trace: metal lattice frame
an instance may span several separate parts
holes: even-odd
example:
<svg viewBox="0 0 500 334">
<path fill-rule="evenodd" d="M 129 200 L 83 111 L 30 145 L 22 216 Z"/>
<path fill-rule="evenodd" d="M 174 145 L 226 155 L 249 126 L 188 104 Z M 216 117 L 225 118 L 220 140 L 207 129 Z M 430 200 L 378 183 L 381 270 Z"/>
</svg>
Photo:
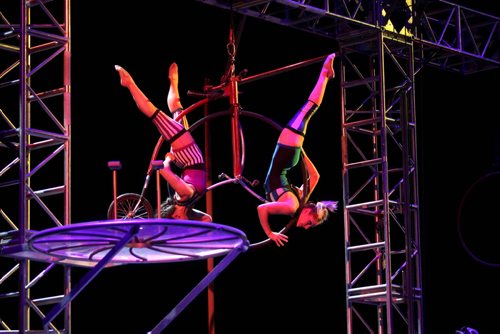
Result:
<svg viewBox="0 0 500 334">
<path fill-rule="evenodd" d="M 2 333 L 22 333 L 38 331 L 47 308 L 56 303 L 68 292 L 70 284 L 70 270 L 45 261 L 34 261 L 27 250 L 8 246 L 12 243 L 24 245 L 31 231 L 70 224 L 70 162 L 70 123 L 70 61 L 71 57 L 70 40 L 70 0 L 37 0 L 23 1 L 5 0 L 0 2 L 0 142 L 1 156 L 0 189 L 2 201 L 0 227 L 2 250 L 1 279 L 2 291 L 13 291 L 2 293 L 0 313 Z M 63 333 L 70 330 L 69 306 L 60 318 L 48 327 Z M 60 284 L 45 284 L 48 280 Z"/>
<path fill-rule="evenodd" d="M 422 66 L 433 66 L 444 70 L 466 74 L 500 67 L 500 51 L 499 47 L 500 19 L 492 16 L 444 1 L 387 0 L 383 1 L 362 0 L 244 1 L 200 0 L 205 3 L 250 16 L 336 40 L 340 47 L 342 102 L 342 147 L 344 207 L 347 325 L 348 333 L 368 332 L 373 333 L 423 333 L 423 303 L 421 275 L 416 116 L 415 107 L 415 75 Z"/>
<path fill-rule="evenodd" d="M 340 42 L 342 58 L 343 124 L 344 199 L 346 226 L 346 253 L 348 317 L 350 331 L 355 326 L 354 317 L 360 320 L 359 324 L 375 331 L 390 333 L 399 326 L 407 327 L 408 332 L 421 332 L 420 262 L 414 89 L 414 63 L 467 74 L 500 67 L 499 18 L 440 0 L 416 2 L 416 6 L 410 6 L 410 15 L 401 20 L 397 15 L 408 15 L 404 1 L 338 0 L 291 1 L 287 0 L 251 1 L 201 0 L 199 1 L 279 24 L 335 39 Z M 36 217 L 33 228 L 39 229 L 70 224 L 70 31 L 69 0 L 3 0 L 0 4 L 0 115 L 0 146 L 1 150 L 0 189 L 3 201 L 0 208 L 3 246 L 13 240 L 23 245 L 32 227 L 31 217 Z M 43 306 L 57 302 L 69 287 L 70 269 L 64 271 L 64 289 L 59 296 L 34 298 L 35 287 L 55 270 L 55 264 L 44 264 L 32 274 L 34 264 L 23 249 L 12 249 L 2 246 L 2 255 L 14 258 L 9 269 L 2 262 L 0 283 L 4 286 L 11 282 L 13 292 L 1 294 L 2 300 L 18 299 L 19 311 L 7 316 L 0 314 L 2 331 L 23 333 L 32 329 L 32 313 L 43 319 Z M 12 330 L 8 320 L 10 315 L 19 320 L 19 330 Z M 64 313 L 63 332 L 70 329 L 69 309 Z M 369 311 L 361 310 L 364 306 L 377 308 L 371 318 Z M 370 254 L 357 261 L 358 253 Z M 397 4 L 403 11 L 390 11 Z M 52 77 L 62 69 L 60 78 Z M 57 181 L 48 176 L 60 175 Z M 13 308 L 1 307 L 2 312 Z M 395 71 L 388 75 L 390 66 Z"/>
<path fill-rule="evenodd" d="M 423 333 L 423 311 L 422 306 L 419 237 L 419 217 L 414 74 L 412 58 L 413 45 L 381 33 L 373 36 L 380 47 L 362 54 L 347 47 L 342 49 L 342 103 L 343 107 L 342 132 L 344 211 L 346 253 L 346 296 L 348 333 L 368 332 L 391 333 Z M 401 54 L 410 56 L 401 58 Z"/>
<path fill-rule="evenodd" d="M 302 0 L 298 1 L 288 0 L 259 0 L 253 1 L 239 0 L 197 0 L 204 3 L 277 24 L 304 31 L 336 40 L 342 39 L 346 34 L 362 38 L 364 31 L 383 28 L 393 30 L 399 33 L 408 30 L 414 30 L 411 39 L 417 48 L 421 48 L 423 52 L 415 53 L 415 60 L 445 70 L 468 74 L 498 68 L 500 64 L 500 46 L 498 42 L 500 34 L 500 18 L 442 0 L 413 0 L 414 6 L 406 6 L 407 0 Z M 383 10 L 386 14 L 379 23 L 376 19 L 376 14 Z M 392 24 L 386 25 L 392 20 Z"/>
</svg>

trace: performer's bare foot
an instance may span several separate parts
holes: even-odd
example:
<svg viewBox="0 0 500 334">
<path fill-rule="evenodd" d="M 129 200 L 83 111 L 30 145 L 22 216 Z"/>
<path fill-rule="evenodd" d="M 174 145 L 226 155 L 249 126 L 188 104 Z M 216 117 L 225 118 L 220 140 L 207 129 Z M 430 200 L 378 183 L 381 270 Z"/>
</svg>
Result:
<svg viewBox="0 0 500 334">
<path fill-rule="evenodd" d="M 175 62 L 171 64 L 169 68 L 169 79 L 172 85 L 178 86 L 178 67 L 176 63 Z"/>
<path fill-rule="evenodd" d="M 179 109 L 183 109 L 180 100 L 180 95 L 178 89 L 178 67 L 175 62 L 170 65 L 169 70 L 169 74 L 168 74 L 170 82 L 170 86 L 167 98 L 167 101 L 170 112 L 173 112 Z M 175 118 L 178 115 L 174 115 Z"/>
<path fill-rule="evenodd" d="M 120 76 L 120 84 L 124 87 L 129 87 L 129 86 L 133 81 L 132 77 L 130 75 L 125 69 L 118 65 L 115 65 L 115 70 L 118 71 L 118 72 Z"/>
<path fill-rule="evenodd" d="M 328 78 L 331 79 L 335 77 L 335 74 L 334 67 L 333 67 L 336 54 L 335 53 L 331 53 L 326 59 L 323 65 L 322 73 L 325 73 Z"/>
</svg>

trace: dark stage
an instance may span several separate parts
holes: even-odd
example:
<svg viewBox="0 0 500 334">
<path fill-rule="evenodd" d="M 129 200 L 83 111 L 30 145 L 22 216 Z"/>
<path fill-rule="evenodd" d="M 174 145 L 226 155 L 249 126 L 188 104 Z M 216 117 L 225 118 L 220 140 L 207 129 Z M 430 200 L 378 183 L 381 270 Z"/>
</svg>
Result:
<svg viewBox="0 0 500 334">
<path fill-rule="evenodd" d="M 167 109 L 168 69 L 172 61 L 179 65 L 181 99 L 186 107 L 200 100 L 186 92 L 201 92 L 206 79 L 217 86 L 227 66 L 230 13 L 198 1 L 161 2 L 149 1 L 110 3 L 105 7 L 94 1 L 72 1 L 72 223 L 104 220 L 113 199 L 112 174 L 107 165 L 109 161 L 121 161 L 122 169 L 117 172 L 118 193 L 140 193 L 159 133 L 147 118 L 142 115 L 121 83 L 113 65 L 119 65 L 128 70 L 151 101 L 162 109 Z M 420 214 L 425 333 L 430 334 L 453 333 L 465 325 L 486 334 L 498 332 L 500 261 L 497 206 L 500 196 L 497 186 L 500 182 L 500 119 L 498 96 L 500 84 L 498 69 L 464 76 L 433 68 L 426 68 L 416 75 L 419 163 Z M 242 253 L 215 281 L 215 333 L 220 334 L 247 333 L 346 333 L 346 300 L 343 215 L 341 208 L 324 224 L 310 230 L 291 229 L 286 247 L 270 245 Z M 124 265 L 105 269 L 72 302 L 72 334 L 101 333 L 141 334 L 149 331 L 206 275 L 207 262 L 201 261 Z M 339 51 L 334 40 L 247 17 L 239 39 L 236 57 L 236 71 L 248 70 L 249 76 Z M 328 86 L 323 104 L 310 122 L 304 147 L 322 175 L 311 200 L 342 200 L 341 151 L 341 111 L 339 82 L 335 80 Z M 244 110 L 260 114 L 282 126 L 305 101 L 317 77 L 321 63 L 313 64 L 254 81 L 240 87 L 239 102 Z M 213 191 L 214 222 L 242 229 L 252 243 L 265 237 L 259 225 L 256 208 L 259 202 L 237 184 L 227 184 Z M 249 179 L 263 181 L 271 157 L 278 131 L 264 122 L 251 119 L 244 129 L 246 137 L 246 162 L 243 175 Z M 232 174 L 231 136 L 229 119 L 214 120 L 211 130 L 213 181 L 221 173 Z M 165 333 L 208 333 L 207 295 L 204 291 L 169 326 Z M 156 185 L 152 180 L 145 195 L 154 204 Z M 469 6 L 496 15 L 493 9 L 470 0 Z M 191 124 L 203 116 L 203 110 L 196 110 L 187 117 Z M 210 107 L 214 111 L 227 110 L 227 103 L 217 101 Z M 86 273 L 86 269 L 74 268 L 73 275 L 75 282 Z M 163 181 L 161 191 L 165 197 L 169 189 Z M 203 142 L 202 126 L 196 135 Z"/>
</svg>

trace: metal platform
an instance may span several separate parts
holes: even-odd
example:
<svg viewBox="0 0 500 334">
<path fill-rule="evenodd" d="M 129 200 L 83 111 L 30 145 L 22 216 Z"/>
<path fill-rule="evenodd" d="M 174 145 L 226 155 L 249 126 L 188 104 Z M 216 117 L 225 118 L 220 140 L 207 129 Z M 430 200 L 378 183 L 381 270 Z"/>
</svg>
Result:
<svg viewBox="0 0 500 334">
<path fill-rule="evenodd" d="M 24 258 L 40 261 L 87 267 L 92 268 L 73 288 L 47 315 L 43 320 L 45 330 L 47 330 L 51 322 L 88 284 L 103 269 L 110 266 L 130 264 L 164 263 L 197 260 L 225 256 L 171 311 L 150 333 L 159 333 L 202 291 L 242 252 L 246 251 L 249 247 L 248 239 L 242 231 L 232 227 L 218 224 L 184 220 L 162 219 L 130 219 L 126 220 L 107 220 L 73 224 L 40 231 L 28 231 L 26 242 L 20 244 L 17 230 L 0 235 L 0 256 Z"/>
</svg>

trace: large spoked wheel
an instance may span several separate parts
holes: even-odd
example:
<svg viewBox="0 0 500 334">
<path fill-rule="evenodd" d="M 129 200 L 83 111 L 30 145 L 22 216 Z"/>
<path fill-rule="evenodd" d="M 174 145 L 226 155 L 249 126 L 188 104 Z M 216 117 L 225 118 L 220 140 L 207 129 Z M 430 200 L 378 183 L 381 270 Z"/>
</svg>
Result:
<svg viewBox="0 0 500 334">
<path fill-rule="evenodd" d="M 117 208 L 117 214 L 116 219 L 140 219 L 153 218 L 154 214 L 153 208 L 150 203 L 146 198 L 142 197 L 138 194 L 134 193 L 126 193 L 121 195 L 116 198 Z M 108 219 L 115 219 L 114 214 L 114 200 L 110 205 L 108 209 Z"/>
</svg>

